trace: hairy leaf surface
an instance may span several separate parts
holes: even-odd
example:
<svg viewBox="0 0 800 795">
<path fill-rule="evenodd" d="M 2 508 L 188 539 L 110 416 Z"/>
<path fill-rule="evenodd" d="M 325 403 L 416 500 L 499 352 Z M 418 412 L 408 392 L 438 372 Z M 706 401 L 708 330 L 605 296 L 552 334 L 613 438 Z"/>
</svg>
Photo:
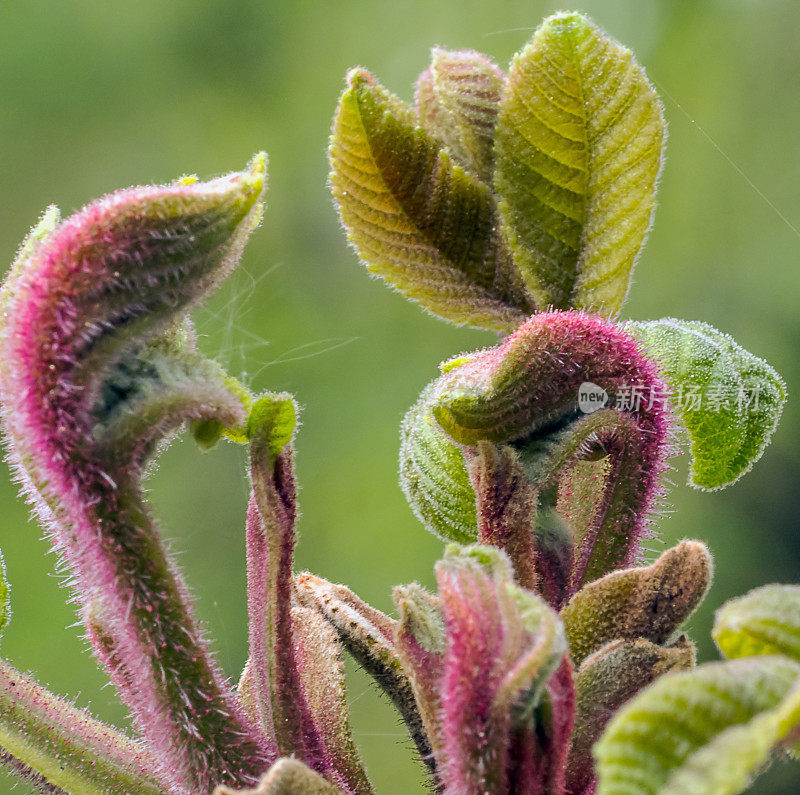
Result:
<svg viewBox="0 0 800 795">
<path fill-rule="evenodd" d="M 458 162 L 488 184 L 492 182 L 494 156 L 494 132 L 504 79 L 503 72 L 483 54 L 470 50 L 450 50 L 434 47 L 431 54 L 431 64 L 420 76 L 417 84 L 416 104 L 423 125 L 441 138 Z"/>
<path fill-rule="evenodd" d="M 538 305 L 563 309 L 573 307 L 617 314 L 626 296 L 634 264 L 650 226 L 665 129 L 659 100 L 630 51 L 613 41 L 580 14 L 568 13 L 552 16 L 539 27 L 530 43 L 513 59 L 500 108 L 496 136 L 496 186 L 503 226 L 517 265 Z"/>
<path fill-rule="evenodd" d="M 731 795 L 742 791 L 771 755 L 800 726 L 800 665 L 784 656 L 765 656 L 704 665 L 691 671 L 667 675 L 659 679 L 620 710 L 594 749 L 600 781 L 597 795 L 620 795 L 624 793 L 643 795 Z"/>
<path fill-rule="evenodd" d="M 739 346 L 731 337 L 702 322 L 666 318 L 657 321 L 627 322 L 624 327 L 658 363 L 670 389 L 671 403 L 681 417 L 690 437 L 692 459 L 689 483 L 709 490 L 725 487 L 742 477 L 762 455 L 778 423 L 786 398 L 786 386 L 779 374 L 767 363 Z"/>
<path fill-rule="evenodd" d="M 501 285 L 507 281 L 507 263 L 497 241 L 494 202 L 488 186 L 453 162 L 440 141 L 420 127 L 415 112 L 376 83 L 366 71 L 352 70 L 335 118 L 330 148 L 331 187 L 350 240 L 368 269 L 432 312 L 454 322 L 507 331 L 515 327 L 532 309 L 509 304 Z"/>
<path fill-rule="evenodd" d="M 800 586 L 784 585 L 768 585 L 756 589 L 741 597 L 727 601 L 716 613 L 713 636 L 721 651 L 730 659 L 758 655 L 784 654 L 800 662 Z"/>
</svg>

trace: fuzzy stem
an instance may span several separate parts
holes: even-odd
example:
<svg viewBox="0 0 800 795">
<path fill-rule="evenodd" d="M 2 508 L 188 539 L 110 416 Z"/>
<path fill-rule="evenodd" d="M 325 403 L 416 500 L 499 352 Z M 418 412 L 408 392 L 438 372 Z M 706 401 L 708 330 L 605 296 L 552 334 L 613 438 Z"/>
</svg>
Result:
<svg viewBox="0 0 800 795">
<path fill-rule="evenodd" d="M 269 446 L 256 437 L 251 443 L 251 467 L 253 486 L 247 521 L 247 570 L 250 660 L 255 684 L 255 698 L 263 727 L 272 728 L 279 753 L 283 755 L 296 754 L 311 767 L 325 776 L 334 772 L 308 703 L 296 658 L 291 615 L 292 599 L 292 562 L 295 539 L 296 493 L 292 462 L 293 450 L 290 444 L 274 459 Z"/>
<path fill-rule="evenodd" d="M 29 677 L 16 670 L 5 661 L 0 660 L 0 759 L 19 775 L 29 780 L 43 792 L 79 792 L 83 795 L 136 792 L 142 795 L 160 795 L 168 785 L 159 774 L 145 748 L 69 703 L 51 693 Z"/>
<path fill-rule="evenodd" d="M 113 510 L 98 504 L 96 522 L 107 531 L 97 541 L 103 570 L 93 572 L 96 593 L 101 594 L 105 653 L 99 653 L 122 697 L 132 711 L 151 747 L 159 750 L 164 768 L 177 770 L 189 791 L 205 791 L 215 784 L 248 785 L 256 782 L 273 758 L 247 727 L 233 692 L 209 654 L 193 616 L 184 582 L 165 554 L 152 520 L 141 501 L 137 490 L 132 484 L 120 487 Z"/>
</svg>

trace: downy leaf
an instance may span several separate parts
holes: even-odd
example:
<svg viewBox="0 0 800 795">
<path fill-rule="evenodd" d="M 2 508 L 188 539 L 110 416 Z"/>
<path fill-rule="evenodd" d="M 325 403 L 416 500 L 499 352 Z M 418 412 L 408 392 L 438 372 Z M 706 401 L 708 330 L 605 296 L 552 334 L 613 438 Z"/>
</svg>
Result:
<svg viewBox="0 0 800 795">
<path fill-rule="evenodd" d="M 689 483 L 702 489 L 711 490 L 725 487 L 742 477 L 762 455 L 778 423 L 786 398 L 786 386 L 779 374 L 767 363 L 739 346 L 730 336 L 715 329 L 706 323 L 665 318 L 657 321 L 629 322 L 623 326 L 659 365 L 670 389 L 671 402 L 682 419 L 690 437 L 692 459 Z"/>
<path fill-rule="evenodd" d="M 712 636 L 723 654 L 729 658 L 736 658 L 760 655 L 783 654 L 800 662 L 800 586 L 782 585 L 767 585 L 751 591 L 745 595 L 728 601 L 717 611 Z"/>
<path fill-rule="evenodd" d="M 577 666 L 591 653 L 612 640 L 643 638 L 659 644 L 666 642 L 703 599 L 710 585 L 712 574 L 712 559 L 705 545 L 696 541 L 685 541 L 661 555 L 654 564 L 613 572 L 585 586 L 573 596 L 561 613 L 570 647 L 570 656 Z"/>
<path fill-rule="evenodd" d="M 512 61 L 497 121 L 495 181 L 503 227 L 516 263 L 539 306 L 563 309 L 575 307 L 617 315 L 628 291 L 632 270 L 651 223 L 664 134 L 664 122 L 658 98 L 631 52 L 605 35 L 585 17 L 576 13 L 559 13 L 543 21 L 530 42 Z"/>
<path fill-rule="evenodd" d="M 782 656 L 765 656 L 704 665 L 691 671 L 669 674 L 657 680 L 619 711 L 594 749 L 599 777 L 598 795 L 657 795 L 732 795 L 745 789 L 754 775 L 785 742 L 792 742 L 800 722 L 800 664 Z"/>
<path fill-rule="evenodd" d="M 483 54 L 472 50 L 451 50 L 435 47 L 431 53 L 431 64 L 419 77 L 415 96 L 417 109 L 423 126 L 443 141 L 457 162 L 488 184 L 492 182 L 494 159 L 494 132 L 504 79 L 504 73 Z"/>
<path fill-rule="evenodd" d="M 477 541 L 477 520 L 475 498 L 462 452 L 438 424 L 432 412 L 431 400 L 435 391 L 435 383 L 425 389 L 416 404 L 408 411 L 401 424 L 400 461 L 399 467 L 401 488 L 414 514 L 429 532 L 444 540 L 468 543 Z"/>
<path fill-rule="evenodd" d="M 439 140 L 420 127 L 415 112 L 380 86 L 364 70 L 352 70 L 335 118 L 329 153 L 331 186 L 349 239 L 368 269 L 432 312 L 453 322 L 506 331 L 513 329 L 532 309 L 532 305 L 515 306 L 506 289 L 509 264 L 497 238 L 494 202 L 489 187 L 455 164 Z"/>
</svg>

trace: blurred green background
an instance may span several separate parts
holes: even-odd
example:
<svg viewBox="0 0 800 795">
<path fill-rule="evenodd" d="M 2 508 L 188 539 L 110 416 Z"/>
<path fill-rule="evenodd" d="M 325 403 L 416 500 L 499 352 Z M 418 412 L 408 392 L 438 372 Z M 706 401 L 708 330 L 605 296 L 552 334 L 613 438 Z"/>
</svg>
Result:
<svg viewBox="0 0 800 795">
<path fill-rule="evenodd" d="M 265 224 L 248 246 L 240 271 L 196 318 L 204 348 L 257 389 L 291 390 L 305 407 L 297 448 L 303 517 L 297 565 L 350 585 L 373 604 L 389 610 L 391 585 L 416 579 L 429 585 L 441 544 L 416 524 L 396 484 L 398 423 L 442 358 L 493 342 L 491 335 L 446 326 L 368 277 L 345 242 L 326 188 L 326 140 L 346 68 L 364 64 L 398 95 L 407 98 L 433 44 L 481 49 L 504 66 L 554 3 L 509 0 L 383 3 L 200 0 L 1 0 L 0 5 L 0 260 L 7 263 L 44 206 L 55 201 L 66 214 L 100 194 L 135 183 L 164 182 L 187 172 L 206 176 L 240 167 L 260 148 L 270 154 L 270 186 Z M 639 263 L 626 314 L 637 319 L 670 316 L 707 320 L 777 366 L 793 395 L 800 393 L 800 271 L 797 254 L 800 242 L 800 4 L 793 0 L 684 1 L 599 0 L 580 4 L 606 30 L 634 50 L 663 96 L 670 132 L 654 231 Z M 708 635 L 714 610 L 724 599 L 766 582 L 800 580 L 800 409 L 792 398 L 773 444 L 749 476 L 724 493 L 702 494 L 685 487 L 686 460 L 675 461 L 674 487 L 658 522 L 659 550 L 687 536 L 708 540 L 716 557 L 717 575 L 709 599 L 691 623 L 704 660 L 715 656 Z M 204 456 L 185 440 L 168 450 L 150 483 L 154 505 L 194 591 L 227 673 L 237 677 L 245 659 L 243 531 L 247 493 L 243 450 L 227 444 Z M 0 540 L 13 586 L 14 619 L 2 642 L 4 656 L 108 720 L 124 722 L 124 711 L 86 654 L 55 562 L 5 472 L 0 480 Z M 417 792 L 422 781 L 407 736 L 392 710 L 360 672 L 353 672 L 351 699 L 358 742 L 382 795 Z M 800 791 L 800 765 L 778 764 L 753 791 L 780 793 Z M 10 790 L 12 780 L 0 777 L 0 792 Z"/>
</svg>

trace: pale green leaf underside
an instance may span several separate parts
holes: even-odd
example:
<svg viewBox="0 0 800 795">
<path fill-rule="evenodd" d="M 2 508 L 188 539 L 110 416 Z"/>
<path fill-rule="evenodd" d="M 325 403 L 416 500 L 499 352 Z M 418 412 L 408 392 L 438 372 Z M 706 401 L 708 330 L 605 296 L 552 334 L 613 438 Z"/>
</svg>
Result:
<svg viewBox="0 0 800 795">
<path fill-rule="evenodd" d="M 664 124 L 659 100 L 630 51 L 608 38 L 581 14 L 571 13 L 552 16 L 539 27 L 530 43 L 513 59 L 499 114 L 496 136 L 496 162 L 495 181 L 503 226 L 516 263 L 538 305 L 564 309 L 573 307 L 617 314 L 627 293 L 632 269 L 650 226 L 664 135 Z"/>
<path fill-rule="evenodd" d="M 433 387 L 428 387 L 407 414 L 401 426 L 400 465 L 400 484 L 412 510 L 428 531 L 445 540 L 468 543 L 477 539 L 477 521 L 475 495 L 470 483 L 462 452 L 442 430 L 433 415 L 428 401 Z"/>
<path fill-rule="evenodd" d="M 773 752 L 800 722 L 800 665 L 782 656 L 767 656 L 705 665 L 693 670 L 662 677 L 627 704 L 615 715 L 594 751 L 599 779 L 598 795 L 731 795 L 742 791 Z"/>
<path fill-rule="evenodd" d="M 721 651 L 729 658 L 737 658 L 759 655 L 784 654 L 800 662 L 800 586 L 782 585 L 768 585 L 754 590 L 743 596 L 726 602 L 716 613 L 713 636 Z"/>
<path fill-rule="evenodd" d="M 512 330 L 529 312 L 507 302 L 508 264 L 497 244 L 494 203 L 488 187 L 453 162 L 440 141 L 420 127 L 414 111 L 376 84 L 368 74 L 354 70 L 338 108 L 330 144 L 331 187 L 350 240 L 368 269 L 432 312 L 455 322 L 499 330 Z"/>
<path fill-rule="evenodd" d="M 687 430 L 690 438 L 692 459 L 689 483 L 698 487 L 711 490 L 729 485 L 745 474 L 762 455 L 779 420 L 786 398 L 786 387 L 780 376 L 769 364 L 745 350 L 729 336 L 704 323 L 667 318 L 655 321 L 625 323 L 625 330 L 641 343 L 660 367 L 670 389 L 671 401 Z"/>
</svg>

